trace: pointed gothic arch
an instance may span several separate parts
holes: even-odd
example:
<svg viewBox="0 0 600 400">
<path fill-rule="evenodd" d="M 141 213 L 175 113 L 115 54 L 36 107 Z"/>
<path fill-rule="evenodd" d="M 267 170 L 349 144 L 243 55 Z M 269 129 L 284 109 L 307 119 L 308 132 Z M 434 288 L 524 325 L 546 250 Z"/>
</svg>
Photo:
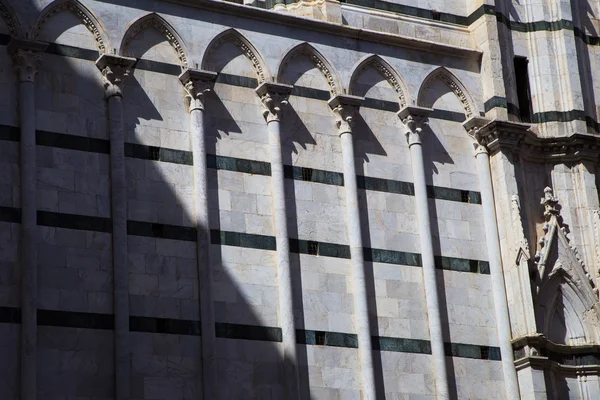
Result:
<svg viewBox="0 0 600 400">
<path fill-rule="evenodd" d="M 182 68 L 191 67 L 188 56 L 187 57 L 188 52 L 182 39 L 175 29 L 162 17 L 155 13 L 149 13 L 138 19 L 130 25 L 124 35 L 119 48 L 119 54 L 123 55 L 127 55 L 128 46 L 138 33 L 147 28 L 153 28 L 163 35 L 176 52 Z"/>
<path fill-rule="evenodd" d="M 470 118 L 478 115 L 475 103 L 466 88 L 456 76 L 447 69 L 443 67 L 438 67 L 429 74 L 424 80 L 419 90 L 417 98 L 417 105 L 423 107 L 432 108 L 433 104 L 425 98 L 425 93 L 430 86 L 437 81 L 443 82 L 458 99 L 462 106 L 465 112 L 466 120 Z"/>
<path fill-rule="evenodd" d="M 22 27 L 16 14 L 10 5 L 6 0 L 0 0 L 0 18 L 2 18 L 7 26 L 11 35 L 18 38 L 23 37 L 23 32 Z"/>
<path fill-rule="evenodd" d="M 259 85 L 265 82 L 272 80 L 265 61 L 261 54 L 251 42 L 243 35 L 238 31 L 232 28 L 229 28 L 220 33 L 211 40 L 206 49 L 202 59 L 201 68 L 207 70 L 218 72 L 215 67 L 211 63 L 211 56 L 214 51 L 223 44 L 228 42 L 234 44 L 248 59 L 251 63 L 256 73 L 258 82 Z"/>
<path fill-rule="evenodd" d="M 56 0 L 48 5 L 41 13 L 34 25 L 31 34 L 33 40 L 38 39 L 41 30 L 46 23 L 56 14 L 60 12 L 67 11 L 71 13 L 80 20 L 83 25 L 92 33 L 100 54 L 106 53 L 109 48 L 108 38 L 102 25 L 92 12 L 77 0 Z"/>
<path fill-rule="evenodd" d="M 353 70 L 350 80 L 348 90 L 348 94 L 353 94 L 352 89 L 354 86 L 355 82 L 362 72 L 368 68 L 373 68 L 378 71 L 396 92 L 398 96 L 399 108 L 401 109 L 410 104 L 410 100 L 408 96 L 409 91 L 406 84 L 402 78 L 390 64 L 378 55 L 373 54 L 365 57 L 360 61 L 358 63 Z"/>
<path fill-rule="evenodd" d="M 306 41 L 295 46 L 289 50 L 280 62 L 277 74 L 277 82 L 284 83 L 293 84 L 293 82 L 280 82 L 283 76 L 283 73 L 287 65 L 296 57 L 303 55 L 307 56 L 321 72 L 325 78 L 329 86 L 330 92 L 332 97 L 343 93 L 341 82 L 338 76 L 329 61 L 317 50 Z"/>
</svg>

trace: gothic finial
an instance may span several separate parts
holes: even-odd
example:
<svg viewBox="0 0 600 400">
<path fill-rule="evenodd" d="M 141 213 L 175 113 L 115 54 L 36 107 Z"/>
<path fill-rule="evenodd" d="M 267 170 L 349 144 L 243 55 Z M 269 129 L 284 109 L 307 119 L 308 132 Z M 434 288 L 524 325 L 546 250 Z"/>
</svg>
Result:
<svg viewBox="0 0 600 400">
<path fill-rule="evenodd" d="M 545 209 L 544 212 L 544 216 L 547 222 L 553 215 L 558 217 L 559 213 L 557 206 L 558 204 L 558 198 L 555 197 L 551 188 L 547 186 L 544 190 L 544 196 L 541 200 L 540 204 L 544 205 Z"/>
</svg>

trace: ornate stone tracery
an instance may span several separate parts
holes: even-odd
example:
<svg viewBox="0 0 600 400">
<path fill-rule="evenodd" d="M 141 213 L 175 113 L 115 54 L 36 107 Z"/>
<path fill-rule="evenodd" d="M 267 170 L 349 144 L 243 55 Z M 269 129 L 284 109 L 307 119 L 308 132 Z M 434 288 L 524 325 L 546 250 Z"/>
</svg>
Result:
<svg viewBox="0 0 600 400">
<path fill-rule="evenodd" d="M 356 68 L 350 83 L 350 89 L 355 82 L 354 82 L 366 67 L 371 67 L 381 74 L 390 85 L 397 93 L 399 102 L 399 108 L 402 109 L 408 105 L 408 103 L 405 92 L 405 85 L 401 82 L 401 78 L 393 71 L 391 66 L 387 65 L 378 55 L 371 55 Z"/>
<path fill-rule="evenodd" d="M 0 16 L 4 21 L 8 28 L 10 33 L 14 37 L 21 37 L 21 28 L 12 9 L 1 1 L 0 2 Z"/>
<path fill-rule="evenodd" d="M 229 29 L 219 35 L 208 45 L 203 61 L 202 65 L 204 69 L 215 70 L 215 66 L 210 64 L 211 56 L 215 49 L 216 49 L 226 42 L 230 42 L 238 48 L 248 59 L 251 63 L 256 74 L 259 85 L 268 81 L 268 73 L 263 60 L 254 46 L 242 35 L 234 29 Z"/>
<path fill-rule="evenodd" d="M 99 23 L 92 15 L 82 4 L 75 0 L 66 0 L 53 3 L 43 11 L 41 16 L 38 20 L 32 33 L 32 37 L 34 40 L 38 38 L 41 31 L 46 22 L 59 12 L 68 11 L 81 20 L 82 24 L 91 32 L 93 36 L 99 51 L 101 54 L 106 53 L 106 45 L 101 32 L 98 27 Z"/>
<path fill-rule="evenodd" d="M 181 39 L 176 33 L 174 29 L 162 18 L 157 13 L 153 13 L 145 16 L 136 21 L 127 31 L 123 39 L 121 46 L 121 54 L 125 54 L 124 51 L 139 32 L 149 27 L 156 29 L 169 43 L 173 47 L 177 54 L 182 68 L 188 67 L 188 60 L 186 54 L 185 48 Z"/>
<path fill-rule="evenodd" d="M 297 46 L 287 53 L 279 67 L 278 74 L 278 78 L 281 79 L 283 69 L 295 58 L 303 55 L 309 58 L 321 72 L 329 86 L 330 92 L 332 97 L 341 94 L 339 81 L 334 74 L 330 65 L 322 55 L 317 50 L 307 43 L 305 42 Z"/>
<path fill-rule="evenodd" d="M 445 84 L 455 94 L 465 111 L 466 119 L 474 117 L 475 115 L 474 105 L 462 84 L 446 69 L 442 67 L 440 67 L 429 75 L 425 80 L 419 92 L 418 101 L 418 105 L 429 107 L 431 106 L 431 104 L 427 105 L 423 104 L 424 101 L 423 96 L 426 91 L 430 88 L 432 84 L 439 80 Z"/>
</svg>

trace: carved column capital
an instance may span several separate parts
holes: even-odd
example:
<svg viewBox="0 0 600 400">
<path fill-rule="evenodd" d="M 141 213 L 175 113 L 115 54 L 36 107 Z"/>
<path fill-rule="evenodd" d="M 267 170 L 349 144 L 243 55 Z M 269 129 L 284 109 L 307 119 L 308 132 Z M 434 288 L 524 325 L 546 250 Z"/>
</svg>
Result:
<svg viewBox="0 0 600 400">
<path fill-rule="evenodd" d="M 407 106 L 400 110 L 397 114 L 406 128 L 406 136 L 409 147 L 415 144 L 421 144 L 421 137 L 423 130 L 429 123 L 428 118 L 433 110 L 429 108 L 411 106 Z"/>
<path fill-rule="evenodd" d="M 481 117 L 472 117 L 463 123 L 463 126 L 467 132 L 473 143 L 475 158 L 480 154 L 488 154 L 488 147 L 489 136 L 483 135 L 481 134 L 482 128 L 489 124 L 491 120 Z"/>
<path fill-rule="evenodd" d="M 37 68 L 41 60 L 41 52 L 43 52 L 47 46 L 46 43 L 21 39 L 16 39 L 12 38 L 6 50 L 13 56 L 14 66 L 19 75 L 20 82 L 34 82 L 35 75 L 37 72 Z"/>
<path fill-rule="evenodd" d="M 102 54 L 96 62 L 97 68 L 101 71 L 105 89 L 105 97 L 108 99 L 114 96 L 122 97 L 123 87 L 124 80 L 128 77 L 136 60 L 135 58 L 125 57 L 107 54 Z"/>
<path fill-rule="evenodd" d="M 336 95 L 328 101 L 329 105 L 336 117 L 336 124 L 338 128 L 338 132 L 340 136 L 345 133 L 352 133 L 352 129 L 354 125 L 354 121 L 355 115 L 364 99 L 363 97 L 347 95 Z"/>
<path fill-rule="evenodd" d="M 287 106 L 289 96 L 294 86 L 284 84 L 269 82 L 264 82 L 257 87 L 256 92 L 260 99 L 264 107 L 263 114 L 267 124 L 273 121 L 279 121 L 283 106 Z"/>
<path fill-rule="evenodd" d="M 189 101 L 189 110 L 190 112 L 196 109 L 200 110 L 204 110 L 204 94 L 210 92 L 212 89 L 218 73 L 209 71 L 191 69 L 187 69 L 178 77 L 184 86 L 186 99 Z"/>
</svg>

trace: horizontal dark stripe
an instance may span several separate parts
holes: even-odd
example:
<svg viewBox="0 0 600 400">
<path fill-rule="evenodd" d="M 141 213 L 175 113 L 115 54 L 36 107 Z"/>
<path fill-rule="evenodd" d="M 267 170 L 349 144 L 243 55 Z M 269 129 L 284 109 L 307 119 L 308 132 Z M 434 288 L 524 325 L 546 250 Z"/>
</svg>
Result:
<svg viewBox="0 0 600 400">
<path fill-rule="evenodd" d="M 569 111 L 549 111 L 534 113 L 532 120 L 533 123 L 560 122 L 569 122 L 577 120 L 586 121 L 585 111 L 581 110 L 571 110 Z"/>
<path fill-rule="evenodd" d="M 174 76 L 178 76 L 182 73 L 182 69 L 180 65 L 173 64 L 155 61 L 142 59 L 138 59 L 135 64 L 133 68 L 137 69 L 154 72 L 161 73 Z"/>
<path fill-rule="evenodd" d="M 53 147 L 65 149 L 75 150 L 105 154 L 110 154 L 110 142 L 107 140 L 60 133 L 44 131 L 36 131 L 36 145 Z"/>
<path fill-rule="evenodd" d="M 62 44 L 53 43 L 49 43 L 45 51 L 46 53 L 55 55 L 81 59 L 89 61 L 96 61 L 99 57 L 99 53 L 97 50 L 93 50 L 76 47 Z"/>
<path fill-rule="evenodd" d="M 253 78 L 220 72 L 217 76 L 216 81 L 217 83 L 221 83 L 234 86 L 255 89 L 258 85 L 258 80 L 255 78 Z"/>
<path fill-rule="evenodd" d="M 20 139 L 20 131 L 19 127 L 14 127 L 6 125 L 0 125 L 0 140 L 7 141 L 13 141 L 18 142 Z"/>
<path fill-rule="evenodd" d="M 112 220 L 108 218 L 43 211 L 37 211 L 37 224 L 42 226 L 110 233 L 112 229 Z M 197 237 L 196 227 L 180 226 L 149 222 L 127 220 L 127 231 L 128 235 L 196 242 Z M 276 251 L 276 238 L 272 236 L 217 230 L 211 230 L 211 243 L 213 244 Z M 350 259 L 350 249 L 348 245 L 323 242 L 312 242 L 316 247 L 316 252 L 311 252 L 310 247 L 311 241 L 290 238 L 290 251 L 294 253 L 319 255 L 318 256 Z M 369 248 L 364 248 L 364 257 L 366 262 L 373 262 L 412 266 L 421 266 L 421 259 L 420 254 L 390 250 Z M 489 274 L 489 264 L 485 261 L 435 256 L 436 268 L 462 272 Z M 0 221 L 20 223 L 20 208 L 0 207 Z"/>
<path fill-rule="evenodd" d="M 298 344 L 315 345 L 319 345 L 335 347 L 354 348 L 358 348 L 358 339 L 356 334 L 310 330 L 298 329 L 296 331 Z"/>
<path fill-rule="evenodd" d="M 0 221 L 4 222 L 17 223 L 21 223 L 21 211 L 19 208 L 0 206 Z"/>
<path fill-rule="evenodd" d="M 68 229 L 94 231 L 99 232 L 104 232 L 108 233 L 112 232 L 112 222 L 110 218 L 99 217 L 82 215 L 52 212 L 46 211 L 37 211 L 37 224 L 41 226 L 55 227 Z"/>
<path fill-rule="evenodd" d="M 211 243 L 215 244 L 239 247 L 251 248 L 265 250 L 276 250 L 276 244 L 275 237 L 255 234 L 243 233 L 228 231 L 211 230 Z"/>
<path fill-rule="evenodd" d="M 200 321 L 187 320 L 164 318 L 133 316 L 129 316 L 130 332 L 140 332 L 155 333 L 172 334 L 198 336 L 201 334 Z"/>
<path fill-rule="evenodd" d="M 104 330 L 114 330 L 114 315 L 82 312 L 37 309 L 37 321 L 39 326 L 45 326 Z M 129 332 L 140 332 L 197 336 L 201 335 L 200 321 L 136 316 L 129 316 Z M 214 324 L 216 337 L 220 338 L 274 342 L 282 342 L 282 330 L 278 327 L 259 326 L 218 322 Z M 350 348 L 358 348 L 357 334 L 297 329 L 297 344 Z M 374 350 L 396 352 L 422 354 L 431 354 L 430 342 L 426 340 L 372 336 Z M 445 351 L 447 356 L 490 360 L 500 360 L 500 353 L 497 347 L 484 346 L 455 343 L 445 343 Z M 0 307 L 0 323 L 20 324 L 21 320 L 21 309 L 16 307 Z"/>
<path fill-rule="evenodd" d="M 320 183 L 339 186 L 344 186 L 344 181 L 343 174 L 338 172 L 328 171 L 310 168 L 294 166 L 284 165 L 284 174 L 285 178 L 297 180 L 308 181 L 316 183 Z"/>
<path fill-rule="evenodd" d="M 194 227 L 179 226 L 166 224 L 127 220 L 127 234 L 137 236 L 159 238 L 195 242 L 197 241 L 197 235 L 196 228 Z"/>
<path fill-rule="evenodd" d="M 271 168 L 270 163 L 266 162 L 221 156 L 207 154 L 207 167 L 220 170 L 224 170 L 269 176 L 271 175 Z"/>
<path fill-rule="evenodd" d="M 281 328 L 277 327 L 271 327 L 255 326 L 226 323 L 217 323 L 215 325 L 215 332 L 217 337 L 222 338 L 235 339 L 252 340 L 274 342 L 282 342 L 282 335 Z"/>
<path fill-rule="evenodd" d="M 187 165 L 193 165 L 193 157 L 192 152 L 186 151 L 145 145 L 130 143 L 125 143 L 125 147 L 124 149 L 126 157 L 155 161 Z"/>
<path fill-rule="evenodd" d="M 373 349 L 382 351 L 397 352 L 420 354 L 431 354 L 431 348 L 430 341 L 426 340 L 385 337 L 373 337 Z"/>
<path fill-rule="evenodd" d="M 66 311 L 47 310 L 38 309 L 37 314 L 37 319 L 38 325 L 43 326 L 65 327 L 107 330 L 114 330 L 114 316 L 110 314 L 105 314 L 89 313 Z"/>
<path fill-rule="evenodd" d="M 494 108 L 499 107 L 504 108 L 508 108 L 508 103 L 506 98 L 499 96 L 495 96 L 491 98 L 484 102 L 484 110 L 486 113 L 493 109 Z"/>
</svg>

